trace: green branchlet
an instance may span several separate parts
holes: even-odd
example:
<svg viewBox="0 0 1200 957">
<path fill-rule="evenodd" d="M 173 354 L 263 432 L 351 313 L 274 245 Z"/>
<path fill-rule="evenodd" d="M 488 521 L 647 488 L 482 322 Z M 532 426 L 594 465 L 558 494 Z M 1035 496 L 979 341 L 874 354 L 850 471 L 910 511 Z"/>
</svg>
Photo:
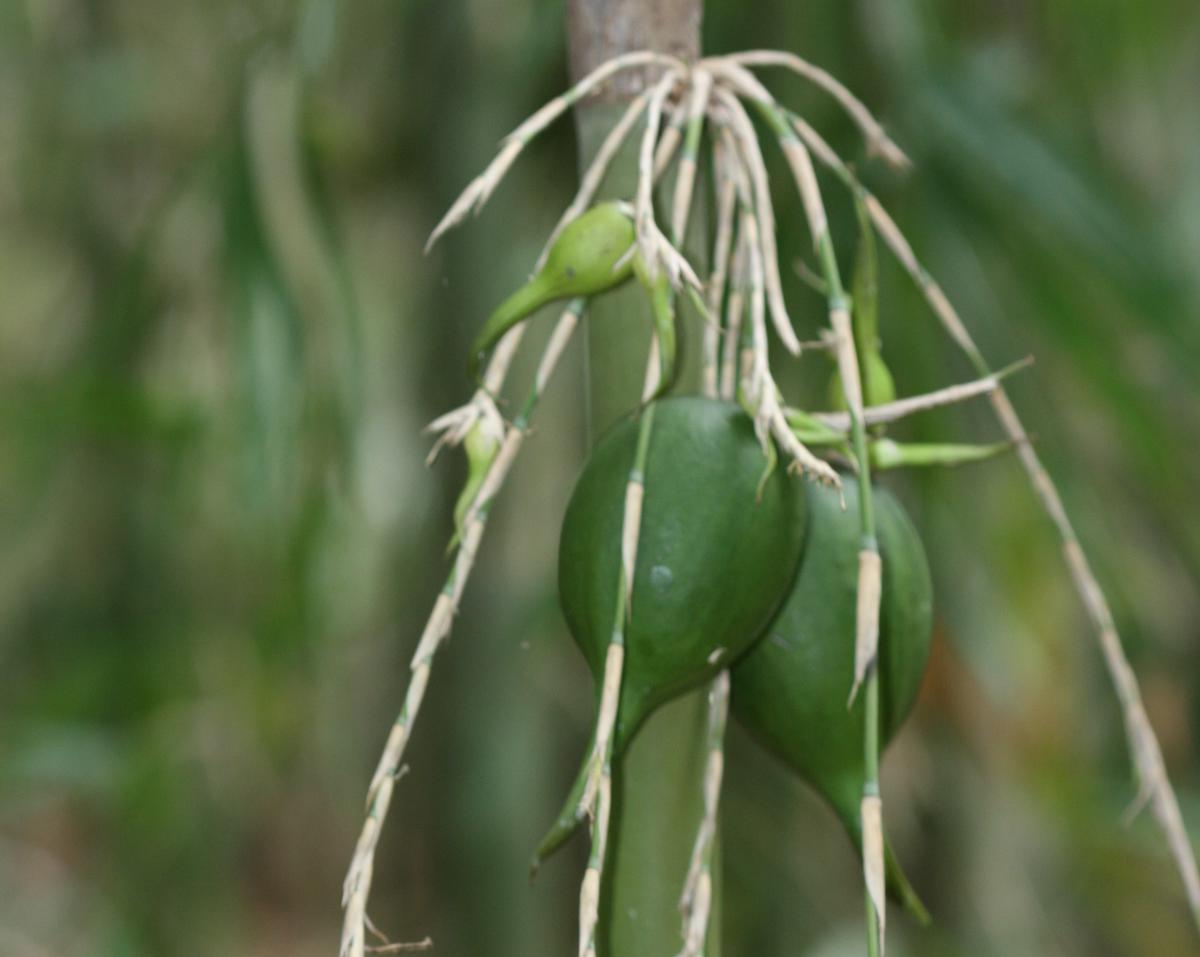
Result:
<svg viewBox="0 0 1200 957">
<path fill-rule="evenodd" d="M 1014 447 L 1012 442 L 984 444 L 942 443 L 899 443 L 887 438 L 874 440 L 870 445 L 870 460 L 872 469 L 882 471 L 905 467 L 954 466 L 987 460 L 1006 453 Z"/>
</svg>

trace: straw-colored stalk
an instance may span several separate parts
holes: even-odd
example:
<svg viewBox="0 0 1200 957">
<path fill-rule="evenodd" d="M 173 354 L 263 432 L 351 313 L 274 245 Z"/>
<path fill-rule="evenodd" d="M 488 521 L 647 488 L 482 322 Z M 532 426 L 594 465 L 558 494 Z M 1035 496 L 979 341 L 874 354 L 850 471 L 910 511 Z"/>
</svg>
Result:
<svg viewBox="0 0 1200 957">
<path fill-rule="evenodd" d="M 583 300 L 574 300 L 564 311 L 545 349 L 533 385 L 517 420 L 508 428 L 504 440 L 464 518 L 464 530 L 451 571 L 426 624 L 410 665 L 412 673 L 402 708 L 390 732 L 368 791 L 366 816 L 343 887 L 344 918 L 340 949 L 341 957 L 363 957 L 365 950 L 366 905 L 372 883 L 374 855 L 401 767 L 401 761 L 425 695 L 436 653 L 449 633 L 483 536 L 491 503 L 499 493 L 524 440 L 529 419 L 584 309 Z"/>
<path fill-rule="evenodd" d="M 574 198 L 564 211 L 545 243 L 534 268 L 535 274 L 543 267 L 553 244 L 566 226 L 585 211 L 591 204 L 613 160 L 624 144 L 637 121 L 645 109 L 649 98 L 649 92 L 644 92 L 631 101 L 622 116 L 607 134 L 584 174 Z"/>
<path fill-rule="evenodd" d="M 612 636 L 607 647 L 600 702 L 584 791 L 577 814 L 591 817 L 591 852 L 581 885 L 579 923 L 579 957 L 596 957 L 595 931 L 599 913 L 599 900 L 605 867 L 611 807 L 611 768 L 614 732 L 620 696 L 624 659 L 624 640 L 636 563 L 648 450 L 654 417 L 654 405 L 648 405 L 642 413 L 634 462 L 627 480 L 622 527 L 620 579 L 616 584 L 617 597 Z M 648 366 L 646 392 L 653 394 L 658 364 L 652 361 Z"/>
<path fill-rule="evenodd" d="M 868 953 L 872 955 L 885 953 L 886 927 L 882 810 L 879 783 L 879 736 L 878 732 L 879 680 L 877 665 L 882 565 L 875 532 L 870 470 L 859 365 L 855 347 L 849 301 L 844 292 L 820 191 L 808 152 L 779 112 L 772 96 L 743 68 L 731 65 L 725 73 L 742 94 L 752 99 L 776 132 L 801 198 L 828 293 L 829 318 L 847 408 L 859 481 L 861 534 L 857 581 L 854 674 L 849 698 L 851 705 L 862 683 L 866 684 L 864 759 L 865 773 L 860 813 L 863 836 L 863 867 L 866 890 Z"/>
<path fill-rule="evenodd" d="M 810 473 L 823 482 L 840 488 L 841 482 L 833 468 L 815 455 L 798 439 L 788 424 L 780 402 L 779 390 L 770 372 L 769 359 L 769 346 L 766 332 L 764 294 L 766 279 L 762 241 L 766 229 L 761 220 L 761 205 L 756 202 L 754 210 L 742 205 L 738 226 L 745 243 L 746 272 L 748 277 L 751 351 L 742 371 L 741 385 L 747 402 L 754 411 L 755 432 L 766 451 L 773 436 L 788 458 L 790 470 Z M 745 154 L 737 148 L 732 151 L 732 164 L 740 181 L 750 180 L 752 175 L 745 167 Z M 726 91 L 715 88 L 714 93 L 730 100 L 740 109 L 740 104 Z M 733 140 L 740 146 L 736 131 L 727 126 Z M 773 214 L 769 218 L 773 228 Z"/>
<path fill-rule="evenodd" d="M 754 50 L 735 54 L 722 58 L 730 62 L 747 66 L 776 66 L 786 68 L 809 80 L 832 96 L 853 119 L 865 136 L 870 151 L 877 154 L 896 169 L 906 170 L 912 163 L 899 147 L 893 142 L 865 105 L 834 77 L 823 69 L 789 52 L 766 50 Z"/>
<path fill-rule="evenodd" d="M 994 392 L 1000 385 L 1001 380 L 1011 374 L 1032 364 L 1032 357 L 1015 362 L 1007 368 L 971 381 L 883 404 L 865 408 L 863 415 L 865 423 L 869 426 L 889 424 L 920 412 L 957 403 Z M 823 424 L 846 433 L 850 428 L 850 417 L 848 412 L 815 412 L 808 415 Z"/>
<path fill-rule="evenodd" d="M 705 71 L 698 69 L 692 71 L 690 79 L 690 99 L 688 104 L 686 136 L 677 171 L 673 196 L 671 226 L 671 237 L 676 246 L 681 248 L 684 241 L 687 220 L 689 216 L 697 170 L 698 149 L 709 96 L 712 86 L 712 76 Z"/>
<path fill-rule="evenodd" d="M 677 957 L 702 957 L 708 936 L 713 886 L 712 873 L 712 859 L 718 824 L 718 814 L 724 767 L 724 740 L 729 706 L 730 680 L 729 671 L 722 671 L 711 683 L 708 699 L 708 749 L 703 781 L 703 816 L 694 844 L 681 901 L 683 947 Z"/>
<path fill-rule="evenodd" d="M 467 187 L 455 201 L 431 234 L 426 244 L 427 252 L 445 232 L 457 225 L 470 213 L 476 213 L 481 209 L 527 144 L 576 103 L 617 72 L 636 67 L 657 64 L 682 73 L 687 69 L 677 58 L 649 51 L 637 51 L 617 57 L 603 64 L 564 93 L 550 101 L 528 118 L 503 140 L 500 152 L 486 168 Z"/>
<path fill-rule="evenodd" d="M 729 90 L 718 84 L 713 91 L 713 96 L 725 109 L 727 123 L 737 145 L 740 159 L 748 173 L 748 178 L 753 189 L 755 213 L 758 225 L 758 241 L 762 254 L 764 284 L 773 324 L 780 339 L 788 351 L 794 355 L 799 353 L 800 345 L 791 324 L 783 297 L 775 239 L 775 218 L 766 168 L 752 123 L 738 100 Z M 714 61 L 713 72 L 719 77 L 727 73 L 725 66 Z"/>
<path fill-rule="evenodd" d="M 702 346 L 702 389 L 705 395 L 716 397 L 720 390 L 721 307 L 725 300 L 726 283 L 730 270 L 737 196 L 736 183 L 723 155 L 726 148 L 719 139 L 713 145 L 717 201 L 715 234 L 711 270 L 707 285 L 707 309 L 710 319 L 705 325 Z"/>
</svg>

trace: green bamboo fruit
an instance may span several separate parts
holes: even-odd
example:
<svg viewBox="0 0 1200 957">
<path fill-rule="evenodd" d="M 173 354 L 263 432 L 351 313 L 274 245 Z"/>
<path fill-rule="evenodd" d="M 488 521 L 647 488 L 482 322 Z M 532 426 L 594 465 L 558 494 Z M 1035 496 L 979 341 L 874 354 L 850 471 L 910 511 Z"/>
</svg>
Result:
<svg viewBox="0 0 1200 957">
<path fill-rule="evenodd" d="M 470 378 L 477 381 L 482 360 L 508 330 L 548 303 L 562 299 L 593 296 L 619 285 L 628 279 L 632 272 L 632 258 L 629 254 L 636 238 L 634 224 L 624 205 L 616 202 L 603 202 L 592 207 L 566 226 L 552 245 L 542 269 L 496 308 L 473 343 L 468 366 Z"/>
<path fill-rule="evenodd" d="M 645 492 L 630 603 L 630 616 L 624 635 L 625 661 L 613 740 L 613 755 L 619 756 L 647 716 L 664 702 L 709 680 L 753 646 L 789 591 L 804 542 L 806 495 L 802 484 L 777 469 L 758 493 L 765 458 L 749 418 L 734 404 L 690 395 L 659 400 L 649 407 L 657 417 L 648 451 Z M 597 444 L 577 482 L 564 519 L 559 556 L 560 597 L 567 623 L 595 678 L 598 695 L 612 631 L 612 591 L 621 574 L 623 517 L 627 483 L 637 440 L 637 419 L 625 418 Z M 580 826 L 579 799 L 585 782 L 586 760 L 562 811 L 534 855 L 534 869 Z"/>
</svg>

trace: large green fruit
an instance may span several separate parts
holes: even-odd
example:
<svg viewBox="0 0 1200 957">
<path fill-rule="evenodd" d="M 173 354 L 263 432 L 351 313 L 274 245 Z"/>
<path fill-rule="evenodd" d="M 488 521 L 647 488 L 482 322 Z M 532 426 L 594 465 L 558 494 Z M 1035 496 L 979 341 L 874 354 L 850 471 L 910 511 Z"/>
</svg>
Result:
<svg viewBox="0 0 1200 957">
<path fill-rule="evenodd" d="M 752 646 L 780 606 L 792 582 L 804 541 L 806 495 L 803 484 L 778 467 L 758 491 L 767 463 L 748 416 L 736 405 L 698 397 L 679 397 L 656 402 L 644 479 L 645 489 L 629 620 L 625 629 L 626 652 L 614 747 L 620 750 L 656 706 L 714 676 Z M 596 446 L 576 484 L 563 523 L 559 556 L 559 594 L 567 623 L 599 685 L 614 624 L 626 487 L 637 444 L 638 420 L 630 417 L 614 427 Z"/>
<path fill-rule="evenodd" d="M 736 405 L 698 397 L 657 400 L 645 469 L 645 490 L 629 619 L 624 629 L 625 659 L 613 746 L 618 756 L 647 715 L 660 704 L 716 675 L 750 648 L 778 610 L 793 581 L 804 539 L 806 504 L 804 484 L 777 467 L 758 490 L 768 463 L 746 414 Z M 568 625 L 596 680 L 597 705 L 608 645 L 614 629 L 626 487 L 638 440 L 638 419 L 629 418 L 616 425 L 595 447 L 577 482 L 564 519 L 559 554 L 559 593 Z M 563 809 L 534 856 L 534 866 L 560 846 L 581 823 L 577 811 L 585 780 L 586 760 Z"/>
<path fill-rule="evenodd" d="M 861 538 L 856 479 L 845 475 L 845 510 L 834 490 L 808 485 L 808 532 L 794 588 L 761 642 L 732 669 L 732 711 L 760 740 L 800 774 L 828 800 L 857 845 L 861 843 L 859 808 L 864 779 L 864 695 L 848 710 L 847 701 L 853 678 L 858 556 Z M 928 658 L 932 624 L 932 589 L 927 560 L 919 536 L 903 509 L 886 491 L 876 488 L 874 496 L 877 535 L 883 562 L 883 584 L 880 614 L 880 741 L 886 744 L 914 706 Z M 919 907 L 890 854 L 888 864 L 890 890 L 919 912 Z"/>
</svg>

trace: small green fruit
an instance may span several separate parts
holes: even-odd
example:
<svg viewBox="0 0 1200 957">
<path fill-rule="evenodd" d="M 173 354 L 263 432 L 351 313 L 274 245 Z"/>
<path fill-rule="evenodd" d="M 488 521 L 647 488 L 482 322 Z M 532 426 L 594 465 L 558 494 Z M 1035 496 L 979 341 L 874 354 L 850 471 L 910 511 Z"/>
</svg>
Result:
<svg viewBox="0 0 1200 957">
<path fill-rule="evenodd" d="M 455 546 L 465 532 L 464 525 L 467 513 L 474 501 L 499 450 L 502 438 L 502 429 L 488 419 L 480 419 L 473 424 L 464 438 L 463 446 L 467 459 L 467 479 L 454 507 L 454 523 L 455 531 L 450 547 Z"/>
<path fill-rule="evenodd" d="M 566 226 L 550 248 L 545 264 L 539 272 L 501 304 L 491 315 L 472 346 L 468 369 L 471 379 L 476 379 L 483 358 L 509 329 L 543 306 L 553 301 L 581 296 L 592 296 L 619 285 L 630 277 L 632 270 L 632 256 L 627 256 L 637 237 L 633 221 L 619 203 L 605 202 L 592 207 Z"/>
<path fill-rule="evenodd" d="M 808 485 L 808 532 L 798 575 L 790 595 L 761 642 L 732 669 L 732 712 L 771 750 L 777 754 L 828 800 L 857 845 L 861 842 L 859 807 L 864 781 L 864 702 L 861 693 L 850 710 L 846 704 L 853 679 L 858 559 L 861 537 L 856 479 L 844 475 L 846 509 L 835 492 L 822 486 Z M 874 496 L 877 536 L 883 561 L 883 584 L 880 614 L 880 740 L 886 745 L 913 707 L 927 663 L 932 629 L 932 587 L 926 557 L 918 534 L 898 502 L 878 487 Z M 924 912 L 888 851 L 889 889 L 919 915 Z"/>
</svg>

